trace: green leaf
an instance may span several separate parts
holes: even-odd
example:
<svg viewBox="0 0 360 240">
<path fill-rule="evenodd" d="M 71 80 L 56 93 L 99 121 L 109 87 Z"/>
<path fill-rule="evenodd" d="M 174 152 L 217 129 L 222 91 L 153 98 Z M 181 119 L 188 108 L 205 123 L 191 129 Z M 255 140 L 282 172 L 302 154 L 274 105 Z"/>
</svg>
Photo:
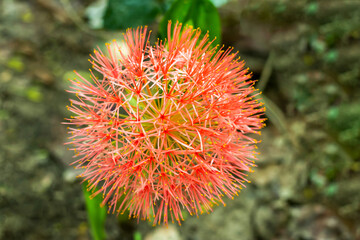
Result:
<svg viewBox="0 0 360 240">
<path fill-rule="evenodd" d="M 326 53 L 324 58 L 325 62 L 329 63 L 333 63 L 337 61 L 336 60 L 338 59 L 338 52 L 335 50 L 331 50 Z"/>
<path fill-rule="evenodd" d="M 190 25 L 196 28 L 200 28 L 202 32 L 202 38 L 209 30 L 209 37 L 212 41 L 216 36 L 216 39 L 213 44 L 216 45 L 221 43 L 221 27 L 220 18 L 218 12 L 216 8 L 211 1 L 207 0 L 177 0 L 166 13 L 160 24 L 159 31 L 160 37 L 164 40 L 167 36 L 167 27 L 169 19 L 174 23 L 179 22 L 185 25 Z"/>
<path fill-rule="evenodd" d="M 29 100 L 33 102 L 41 102 L 43 99 L 43 95 L 40 88 L 35 86 L 31 87 L 26 90 L 26 95 Z"/>
<path fill-rule="evenodd" d="M 134 234 L 134 240 L 142 240 L 142 236 L 140 232 L 138 231 L 137 230 Z"/>
<path fill-rule="evenodd" d="M 335 183 L 333 183 L 329 185 L 325 188 L 325 194 L 328 196 L 334 196 L 338 191 L 338 185 Z"/>
<path fill-rule="evenodd" d="M 108 4 L 104 16 L 104 28 L 112 30 L 121 29 L 125 29 L 131 27 L 135 27 L 152 23 L 155 18 L 160 11 L 161 10 L 160 5 L 157 0 L 108 0 Z"/>
<path fill-rule="evenodd" d="M 103 199 L 102 199 L 101 195 L 98 195 L 91 199 L 91 193 L 87 191 L 87 187 L 85 186 L 88 185 L 84 183 L 83 186 L 83 191 L 88 215 L 88 219 L 90 226 L 93 239 L 98 240 L 102 240 L 106 238 L 105 230 L 104 225 L 105 225 L 106 213 L 106 207 L 101 207 L 100 205 Z"/>
<path fill-rule="evenodd" d="M 7 66 L 12 69 L 16 71 L 21 72 L 24 70 L 24 66 L 25 67 L 23 62 L 21 58 L 17 57 L 13 57 L 7 62 Z"/>
<path fill-rule="evenodd" d="M 311 2 L 313 3 L 309 3 L 305 8 L 305 13 L 307 13 L 309 15 L 313 15 L 317 13 L 319 9 L 319 4 L 316 2 Z"/>
</svg>

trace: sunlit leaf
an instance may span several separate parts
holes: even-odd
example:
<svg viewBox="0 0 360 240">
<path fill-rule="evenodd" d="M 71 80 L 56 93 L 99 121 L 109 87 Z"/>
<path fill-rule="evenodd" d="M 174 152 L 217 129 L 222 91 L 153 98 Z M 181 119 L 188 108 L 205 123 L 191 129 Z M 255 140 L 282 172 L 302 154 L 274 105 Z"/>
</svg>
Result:
<svg viewBox="0 0 360 240">
<path fill-rule="evenodd" d="M 41 102 L 43 99 L 43 95 L 40 88 L 35 86 L 31 87 L 26 90 L 26 95 L 29 100 L 33 102 Z"/>
<path fill-rule="evenodd" d="M 215 38 L 214 44 L 221 44 L 221 29 L 220 18 L 218 12 L 216 8 L 211 1 L 207 0 L 177 0 L 166 13 L 160 25 L 159 30 L 160 36 L 163 40 L 165 38 L 167 31 L 167 24 L 170 19 L 174 23 L 178 21 L 185 25 L 190 25 L 196 28 L 201 28 L 203 37 L 209 30 L 209 35 L 211 40 Z"/>
</svg>

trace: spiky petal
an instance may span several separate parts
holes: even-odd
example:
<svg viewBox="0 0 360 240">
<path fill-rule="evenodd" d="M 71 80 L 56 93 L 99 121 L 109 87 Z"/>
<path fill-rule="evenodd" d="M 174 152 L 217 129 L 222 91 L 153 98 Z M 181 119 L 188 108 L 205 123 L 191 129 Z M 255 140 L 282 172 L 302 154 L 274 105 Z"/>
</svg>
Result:
<svg viewBox="0 0 360 240">
<path fill-rule="evenodd" d="M 254 97 L 259 94 L 253 87 L 254 83 L 244 65 L 231 50 L 212 48 L 207 35 L 200 39 L 200 31 L 189 28 L 182 28 L 181 24 L 176 24 L 172 30 L 169 22 L 168 29 L 168 40 L 164 42 L 159 41 L 155 46 L 149 46 L 147 27 L 126 31 L 125 37 L 127 54 L 115 43 L 107 45 L 107 56 L 99 49 L 94 51 L 90 61 L 100 77 L 91 72 L 90 80 L 78 74 L 78 80 L 71 80 L 72 84 L 69 91 L 77 96 L 68 108 L 74 115 L 68 121 L 71 140 L 67 143 L 72 144 L 77 159 L 74 163 L 76 167 L 85 169 L 81 176 L 88 184 L 88 191 L 94 191 L 93 195 L 102 194 L 104 198 L 103 204 L 109 204 L 109 211 L 121 213 L 128 209 L 131 216 L 152 220 L 156 224 L 170 220 L 180 222 L 182 218 L 182 211 L 186 210 L 192 215 L 212 211 L 213 204 L 224 203 L 222 199 L 224 195 L 233 198 L 245 185 L 248 172 L 252 172 L 254 166 L 256 141 L 249 134 L 260 134 L 259 130 L 263 127 L 263 118 L 264 109 Z"/>
</svg>

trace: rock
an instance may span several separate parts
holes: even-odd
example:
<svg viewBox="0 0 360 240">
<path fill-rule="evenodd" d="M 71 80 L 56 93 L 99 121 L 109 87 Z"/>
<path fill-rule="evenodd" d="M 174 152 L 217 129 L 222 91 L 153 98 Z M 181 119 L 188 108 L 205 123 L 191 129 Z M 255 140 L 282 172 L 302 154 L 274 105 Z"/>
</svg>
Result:
<svg viewBox="0 0 360 240">
<path fill-rule="evenodd" d="M 178 231 L 176 227 L 172 225 L 168 225 L 170 226 L 162 226 L 157 228 L 146 236 L 145 237 L 144 239 L 147 240 L 182 240 Z"/>
</svg>

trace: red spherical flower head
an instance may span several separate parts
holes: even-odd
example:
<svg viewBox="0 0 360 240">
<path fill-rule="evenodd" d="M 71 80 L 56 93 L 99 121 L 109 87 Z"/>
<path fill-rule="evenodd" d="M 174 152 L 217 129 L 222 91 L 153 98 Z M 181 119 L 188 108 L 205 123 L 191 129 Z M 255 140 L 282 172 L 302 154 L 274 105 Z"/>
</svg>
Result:
<svg viewBox="0 0 360 240">
<path fill-rule="evenodd" d="M 182 28 L 181 24 L 176 24 L 172 30 L 170 22 L 168 28 L 168 38 L 165 42 L 159 41 L 153 46 L 149 45 L 147 27 L 127 31 L 124 36 L 127 47 L 121 48 L 115 42 L 111 45 L 107 44 L 108 57 L 99 49 L 94 51 L 90 61 L 98 74 L 91 72 L 91 80 L 77 74 L 80 80 L 71 80 L 70 92 L 77 95 L 68 108 L 75 115 L 68 120 L 71 143 L 78 159 L 73 163 L 85 171 L 80 175 L 88 184 L 88 190 L 93 192 L 93 196 L 102 193 L 104 198 L 103 204 L 109 204 L 109 211 L 121 213 L 128 209 L 130 216 L 150 220 L 155 224 L 171 220 L 180 223 L 184 211 L 188 211 L 191 215 L 212 211 L 213 204 L 224 203 L 221 197 L 225 195 L 232 198 L 249 182 L 246 178 L 254 166 L 256 142 L 249 134 L 260 134 L 259 130 L 264 126 L 264 109 L 256 99 L 258 94 L 248 72 L 244 65 L 230 49 L 225 50 L 212 47 L 207 35 L 201 39 L 201 32 L 188 27 Z"/>
</svg>

